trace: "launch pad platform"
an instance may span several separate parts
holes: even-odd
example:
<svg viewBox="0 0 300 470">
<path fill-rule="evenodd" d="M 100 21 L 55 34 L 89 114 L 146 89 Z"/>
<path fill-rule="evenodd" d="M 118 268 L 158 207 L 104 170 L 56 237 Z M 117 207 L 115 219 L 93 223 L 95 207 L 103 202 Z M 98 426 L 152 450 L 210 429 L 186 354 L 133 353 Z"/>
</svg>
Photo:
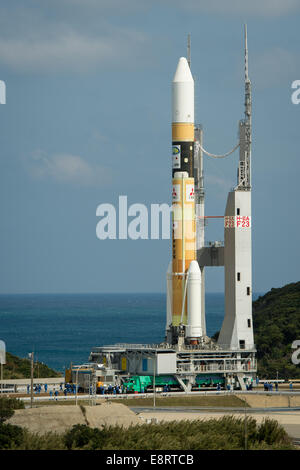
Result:
<svg viewBox="0 0 300 470">
<path fill-rule="evenodd" d="M 155 378 L 157 384 L 172 383 L 175 389 L 188 392 L 206 386 L 213 386 L 219 384 L 222 388 L 246 390 L 248 385 L 252 384 L 256 374 L 257 367 L 255 355 L 256 349 L 233 349 L 225 346 L 221 346 L 208 339 L 207 343 L 196 345 L 190 345 L 180 344 L 173 346 L 166 343 L 154 344 L 131 344 L 121 343 L 93 348 L 90 353 L 89 362 L 102 364 L 114 374 L 116 384 L 120 385 L 133 376 L 150 376 Z"/>
</svg>

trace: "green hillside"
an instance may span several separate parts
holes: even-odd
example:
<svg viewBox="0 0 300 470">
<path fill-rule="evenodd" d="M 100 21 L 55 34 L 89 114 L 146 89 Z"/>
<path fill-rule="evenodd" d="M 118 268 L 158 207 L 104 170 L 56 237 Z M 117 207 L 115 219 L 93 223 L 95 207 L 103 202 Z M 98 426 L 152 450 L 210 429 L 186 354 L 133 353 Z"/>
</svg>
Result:
<svg viewBox="0 0 300 470">
<path fill-rule="evenodd" d="M 254 336 L 257 349 L 258 367 L 258 374 L 260 378 L 276 378 L 277 370 L 279 378 L 291 379 L 296 378 L 300 378 L 300 365 L 294 365 L 291 361 L 291 357 L 294 350 L 290 347 L 294 340 L 300 340 L 300 282 L 289 284 L 281 288 L 272 288 L 270 291 L 253 302 L 253 314 Z"/>
<path fill-rule="evenodd" d="M 6 354 L 6 363 L 3 367 L 3 379 L 9 379 L 30 378 L 31 374 L 31 363 L 29 359 L 20 358 L 8 352 Z M 58 377 L 62 375 L 60 373 L 50 368 L 44 364 L 40 362 L 34 362 L 34 378 L 39 378 Z"/>
</svg>

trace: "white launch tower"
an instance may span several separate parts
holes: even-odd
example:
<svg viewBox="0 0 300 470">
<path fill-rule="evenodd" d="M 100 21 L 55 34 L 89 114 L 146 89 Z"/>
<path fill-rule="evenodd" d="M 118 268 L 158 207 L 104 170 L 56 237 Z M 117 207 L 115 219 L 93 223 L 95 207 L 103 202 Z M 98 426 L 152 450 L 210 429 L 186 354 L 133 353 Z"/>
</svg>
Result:
<svg viewBox="0 0 300 470">
<path fill-rule="evenodd" d="M 254 347 L 252 316 L 252 264 L 251 241 L 251 107 L 252 103 L 251 96 L 251 84 L 248 74 L 248 59 L 247 30 L 245 26 L 245 118 L 240 123 L 239 129 L 240 143 L 240 150 L 237 186 L 229 193 L 225 213 L 224 259 L 225 273 L 225 316 L 218 342 L 220 345 L 227 344 L 232 348 L 249 349 Z"/>
</svg>

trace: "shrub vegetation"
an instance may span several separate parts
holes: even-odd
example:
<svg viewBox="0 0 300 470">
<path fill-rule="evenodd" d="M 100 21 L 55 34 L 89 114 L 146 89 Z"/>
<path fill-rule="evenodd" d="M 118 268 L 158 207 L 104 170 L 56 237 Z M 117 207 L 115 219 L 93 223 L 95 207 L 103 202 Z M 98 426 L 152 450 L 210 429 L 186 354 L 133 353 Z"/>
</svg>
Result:
<svg viewBox="0 0 300 470">
<path fill-rule="evenodd" d="M 258 426 L 255 419 L 247 416 L 245 426 L 245 419 L 231 416 L 227 416 L 220 419 L 211 419 L 207 421 L 176 421 L 158 424 L 144 424 L 130 427 L 126 429 L 120 426 L 105 426 L 101 429 L 78 424 L 63 434 L 49 433 L 42 435 L 34 434 L 20 428 L 6 424 L 0 425 L 0 449 L 46 450 L 174 450 L 244 450 L 289 449 L 294 448 L 283 427 L 273 420 L 268 419 Z"/>
<path fill-rule="evenodd" d="M 3 369 L 3 379 L 8 379 L 31 378 L 31 363 L 30 359 L 18 357 L 8 352 L 6 354 L 6 363 Z M 61 375 L 60 373 L 50 368 L 46 365 L 42 363 L 37 361 L 34 365 L 34 378 L 60 377 Z"/>
<path fill-rule="evenodd" d="M 289 284 L 281 288 L 273 288 L 266 294 L 258 298 L 253 304 L 253 315 L 254 337 L 257 349 L 258 369 L 258 373 L 259 377 L 269 379 L 276 377 L 278 371 L 279 378 L 287 379 L 300 378 L 300 367 L 292 363 L 291 358 L 293 351 L 291 347 L 294 340 L 300 340 L 300 282 Z"/>
<path fill-rule="evenodd" d="M 258 369 L 258 376 L 263 379 L 273 379 L 277 377 L 277 371 L 279 379 L 300 379 L 300 367 L 292 363 L 291 359 L 293 351 L 291 347 L 294 340 L 300 340 L 300 282 L 289 284 L 281 288 L 272 288 L 270 291 L 253 302 L 253 317 L 254 339 L 257 351 Z M 212 338 L 217 341 L 220 332 L 216 332 Z"/>
<path fill-rule="evenodd" d="M 13 414 L 15 409 L 24 409 L 24 402 L 15 398 L 1 397 L 0 400 L 0 424 L 2 424 L 5 420 L 10 418 Z"/>
</svg>

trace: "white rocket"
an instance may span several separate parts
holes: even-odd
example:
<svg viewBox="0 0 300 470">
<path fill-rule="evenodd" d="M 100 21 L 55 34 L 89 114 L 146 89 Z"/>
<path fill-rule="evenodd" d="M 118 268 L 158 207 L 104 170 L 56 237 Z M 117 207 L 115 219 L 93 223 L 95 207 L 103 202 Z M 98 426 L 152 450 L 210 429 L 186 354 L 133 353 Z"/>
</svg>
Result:
<svg viewBox="0 0 300 470">
<path fill-rule="evenodd" d="M 167 274 L 167 320 L 166 324 L 168 342 L 176 343 L 179 331 L 185 326 L 186 343 L 197 344 L 202 335 L 201 320 L 201 273 L 196 257 L 196 233 L 194 187 L 194 82 L 189 65 L 186 58 L 180 57 L 172 84 L 172 142 L 173 216 L 172 261 L 169 266 Z"/>
</svg>

